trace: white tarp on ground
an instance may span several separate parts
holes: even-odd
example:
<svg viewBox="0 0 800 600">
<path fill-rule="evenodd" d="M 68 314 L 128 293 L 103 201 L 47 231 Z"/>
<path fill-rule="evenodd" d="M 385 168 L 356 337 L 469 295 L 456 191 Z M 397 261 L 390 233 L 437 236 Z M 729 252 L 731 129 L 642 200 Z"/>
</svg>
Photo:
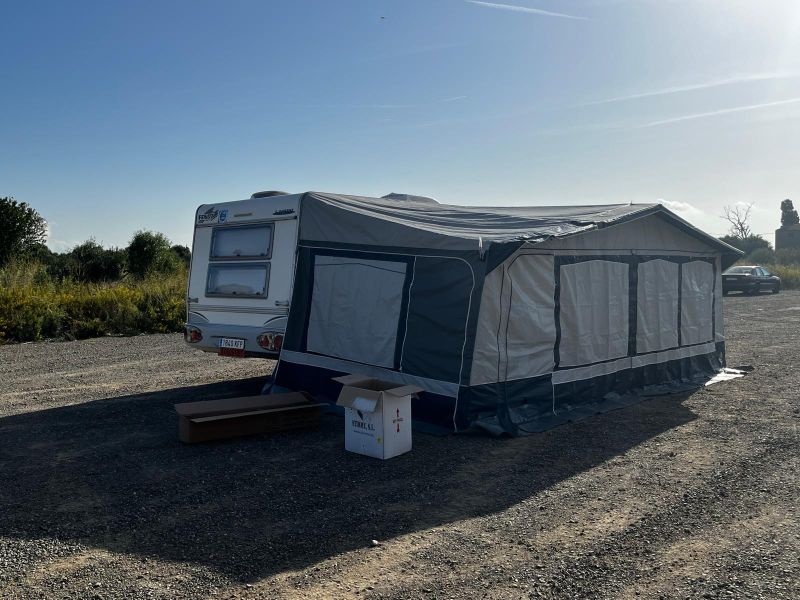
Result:
<svg viewBox="0 0 800 600">
<path fill-rule="evenodd" d="M 318 258 L 315 264 L 311 309 L 308 326 L 307 349 L 311 352 L 391 368 L 394 364 L 396 342 L 407 266 L 405 262 L 394 262 L 330 256 Z"/>
<path fill-rule="evenodd" d="M 710 263 L 702 261 L 692 261 L 682 265 L 681 296 L 681 345 L 686 346 L 710 341 L 714 338 L 712 317 L 713 309 L 713 294 L 714 278 L 713 267 Z"/>
<path fill-rule="evenodd" d="M 637 310 L 637 342 L 636 349 L 639 354 L 643 353 L 664 350 L 678 346 L 679 275 L 679 264 L 661 259 L 656 259 L 639 264 L 638 269 Z"/>
<path fill-rule="evenodd" d="M 601 260 L 590 260 L 561 266 L 560 319 L 561 329 L 560 366 L 577 366 L 624 357 L 628 355 L 628 314 L 629 308 L 628 287 L 628 264 Z"/>
</svg>

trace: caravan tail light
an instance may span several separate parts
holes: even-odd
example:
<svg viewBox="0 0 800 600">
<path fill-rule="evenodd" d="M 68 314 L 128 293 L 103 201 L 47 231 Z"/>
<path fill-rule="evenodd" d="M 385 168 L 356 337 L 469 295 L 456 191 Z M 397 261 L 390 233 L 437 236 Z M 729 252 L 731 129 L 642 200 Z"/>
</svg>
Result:
<svg viewBox="0 0 800 600">
<path fill-rule="evenodd" d="M 262 348 L 269 351 L 279 352 L 281 350 L 283 341 L 283 334 L 271 332 L 266 332 L 259 335 L 257 338 L 258 345 Z"/>
<path fill-rule="evenodd" d="M 184 327 L 184 338 L 187 343 L 196 343 L 202 341 L 203 338 L 201 330 L 199 328 L 188 325 Z"/>
</svg>

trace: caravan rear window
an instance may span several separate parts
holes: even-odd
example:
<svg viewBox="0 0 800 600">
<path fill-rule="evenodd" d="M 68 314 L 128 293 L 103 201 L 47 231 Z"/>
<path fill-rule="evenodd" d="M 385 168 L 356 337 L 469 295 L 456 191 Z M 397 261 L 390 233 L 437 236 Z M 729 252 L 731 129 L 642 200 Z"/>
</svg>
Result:
<svg viewBox="0 0 800 600">
<path fill-rule="evenodd" d="M 210 265 L 208 273 L 206 296 L 243 297 L 252 297 L 261 298 L 267 296 L 269 273 L 269 263 L 260 263 L 256 264 L 230 264 Z"/>
<path fill-rule="evenodd" d="M 264 224 L 255 226 L 231 227 L 218 227 L 213 230 L 210 259 L 215 260 L 248 259 L 270 259 L 273 231 L 273 224 Z"/>
</svg>

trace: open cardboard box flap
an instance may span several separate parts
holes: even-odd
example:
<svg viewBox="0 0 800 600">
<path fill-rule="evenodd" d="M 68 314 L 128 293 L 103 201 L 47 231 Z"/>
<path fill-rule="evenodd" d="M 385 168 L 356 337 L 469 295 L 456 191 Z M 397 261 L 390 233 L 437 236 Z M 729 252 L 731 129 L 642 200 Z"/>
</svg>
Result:
<svg viewBox="0 0 800 600">
<path fill-rule="evenodd" d="M 374 412 L 383 394 L 399 397 L 409 396 L 424 391 L 420 387 L 412 385 L 397 384 L 358 374 L 353 374 L 332 378 L 336 381 L 344 385 L 337 400 L 337 405 L 355 409 L 364 412 Z"/>
</svg>

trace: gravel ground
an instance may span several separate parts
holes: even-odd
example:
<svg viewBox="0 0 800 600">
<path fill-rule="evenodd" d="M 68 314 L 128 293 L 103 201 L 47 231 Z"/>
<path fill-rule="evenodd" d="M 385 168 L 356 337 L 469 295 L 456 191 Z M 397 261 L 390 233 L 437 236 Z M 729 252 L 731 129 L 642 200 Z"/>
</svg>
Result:
<svg viewBox="0 0 800 600">
<path fill-rule="evenodd" d="M 321 430 L 185 447 L 177 441 L 174 402 L 256 393 L 272 362 L 218 358 L 186 348 L 179 336 L 149 336 L 0 347 L 0 588 L 3 598 L 800 598 L 799 392 L 800 292 L 785 292 L 777 296 L 726 298 L 729 365 L 754 365 L 752 374 L 681 397 L 654 398 L 628 408 L 526 438 L 500 440 L 481 436 L 415 437 L 413 453 L 384 462 L 344 453 L 341 420 L 325 415 Z"/>
</svg>

